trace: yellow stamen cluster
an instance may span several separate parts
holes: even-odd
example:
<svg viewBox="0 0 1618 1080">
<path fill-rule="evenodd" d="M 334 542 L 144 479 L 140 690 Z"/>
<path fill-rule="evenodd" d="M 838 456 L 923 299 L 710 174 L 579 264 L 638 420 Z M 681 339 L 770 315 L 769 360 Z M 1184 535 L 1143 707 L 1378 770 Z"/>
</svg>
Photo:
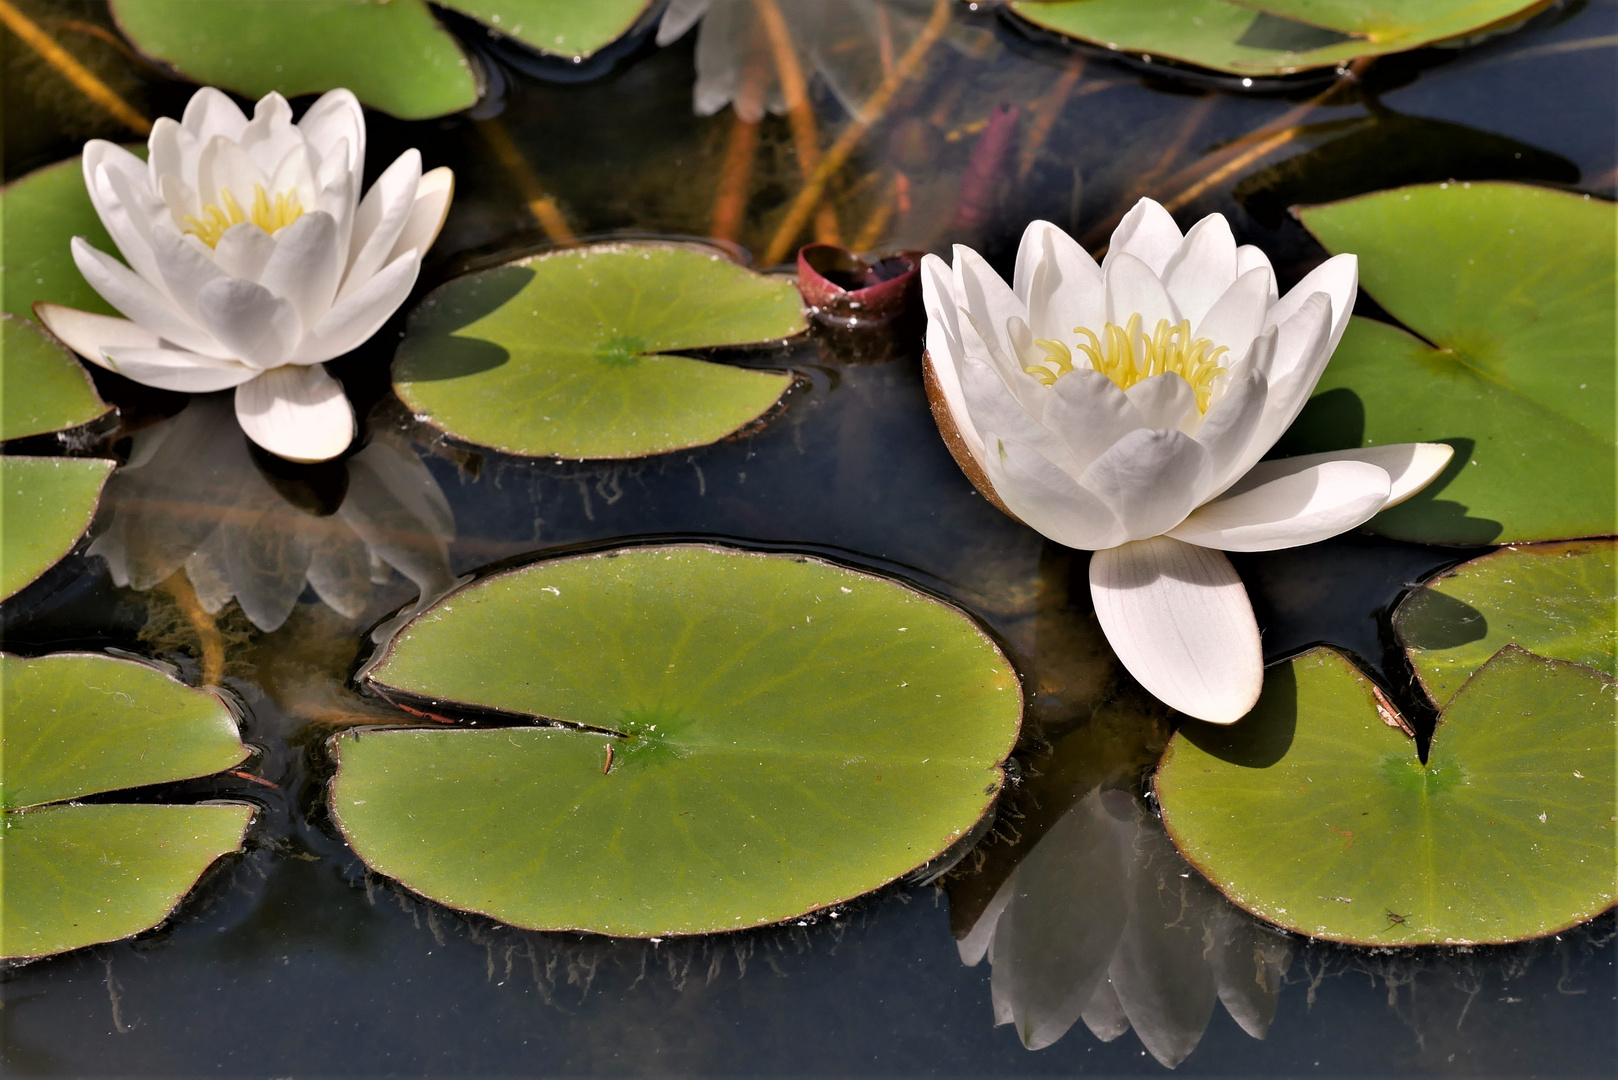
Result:
<svg viewBox="0 0 1618 1080">
<path fill-rule="evenodd" d="M 1100 337 L 1086 327 L 1076 327 L 1074 332 L 1087 340 L 1074 346 L 1089 359 L 1089 366 L 1105 375 L 1124 391 L 1157 374 L 1176 373 L 1194 389 L 1199 410 L 1206 413 L 1215 378 L 1227 370 L 1216 362 L 1228 349 L 1205 338 L 1193 338 L 1189 319 L 1174 325 L 1161 318 L 1150 337 L 1141 332 L 1141 316 L 1136 312 L 1123 327 L 1107 322 Z M 1060 377 L 1074 369 L 1072 352 L 1066 344 L 1052 339 L 1040 339 L 1035 342 L 1046 354 L 1045 358 L 1023 369 L 1047 386 L 1053 386 Z"/>
<path fill-rule="evenodd" d="M 229 189 L 220 189 L 220 200 L 223 205 L 211 204 L 203 206 L 200 217 L 188 215 L 183 218 L 187 233 L 196 236 L 211 248 L 216 247 L 225 232 L 233 225 L 250 221 L 271 234 L 295 221 L 304 213 L 296 189 L 277 193 L 272 203 L 263 186 L 255 183 L 253 200 L 250 213 L 244 213 Z"/>
</svg>

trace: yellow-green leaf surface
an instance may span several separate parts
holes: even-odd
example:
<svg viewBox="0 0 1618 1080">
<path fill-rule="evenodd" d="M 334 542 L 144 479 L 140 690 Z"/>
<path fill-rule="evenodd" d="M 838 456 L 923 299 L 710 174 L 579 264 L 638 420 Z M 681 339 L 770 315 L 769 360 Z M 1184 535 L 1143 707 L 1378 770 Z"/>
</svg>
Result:
<svg viewBox="0 0 1618 1080">
<path fill-rule="evenodd" d="M 32 324 L 7 313 L 0 313 L 0 440 L 8 440 L 81 426 L 105 414 L 110 408 L 101 400 L 88 376 L 76 357 Z"/>
<path fill-rule="evenodd" d="M 454 437 L 514 454 L 581 459 L 631 458 L 698 446 L 720 440 L 764 416 L 791 385 L 792 375 L 666 354 L 672 352 L 785 338 L 805 329 L 800 297 L 790 280 L 761 276 L 708 250 L 670 244 L 603 244 L 549 253 L 455 279 L 434 291 L 412 313 L 393 370 L 396 392 L 418 416 Z"/>
<path fill-rule="evenodd" d="M 117 249 L 101 223 L 84 184 L 81 160 L 77 156 L 30 172 L 0 189 L 0 220 L 3 224 L 3 311 L 32 320 L 34 302 L 46 301 L 103 314 L 118 315 L 85 281 L 75 265 L 69 248 L 72 237 L 81 236 L 97 249 L 116 256 Z M 137 148 L 143 158 L 145 147 Z"/>
<path fill-rule="evenodd" d="M 649 5 L 650 0 L 514 0 L 446 0 L 443 6 L 461 12 L 530 47 L 544 52 L 572 57 L 587 57 L 626 33 Z"/>
<path fill-rule="evenodd" d="M 222 87 L 255 99 L 275 90 L 289 97 L 347 87 L 365 104 L 405 119 L 420 119 L 460 111 L 475 104 L 480 92 L 477 77 L 455 38 L 434 19 L 422 0 L 180 0 L 113 0 L 112 13 L 134 47 L 200 83 Z"/>
<path fill-rule="evenodd" d="M 1392 620 L 1397 637 L 1406 650 L 1419 680 L 1435 703 L 1444 704 L 1476 670 L 1505 645 L 1514 644 L 1537 655 L 1581 664 L 1618 677 L 1618 569 L 1612 540 L 1590 540 L 1502 549 L 1458 566 L 1410 593 L 1399 605 Z"/>
<path fill-rule="evenodd" d="M 1409 441 L 1443 441 L 1458 448 L 1447 472 L 1416 497 L 1375 517 L 1369 527 L 1388 536 L 1431 543 L 1526 542 L 1611 534 L 1618 529 L 1615 501 L 1615 235 L 1618 223 L 1613 204 L 1572 194 L 1506 183 L 1423 184 L 1301 210 L 1302 220 L 1330 251 L 1358 254 L 1361 284 L 1384 308 L 1418 335 L 1368 319 L 1355 318 L 1302 415 L 1279 445 L 1287 453 Z"/>
<path fill-rule="evenodd" d="M 207 775 L 233 766 L 248 756 L 229 711 L 217 696 L 190 688 L 146 665 L 102 655 L 62 654 L 33 659 L 0 654 L 0 867 L 0 958 L 34 958 L 133 935 L 160 923 L 217 857 L 239 848 L 253 810 L 246 805 L 78 804 L 66 800 Z"/>
<path fill-rule="evenodd" d="M 525 726 L 349 732 L 332 740 L 339 767 L 330 795 L 333 814 L 349 843 L 369 866 L 442 903 L 523 927 L 640 936 L 726 931 L 779 921 L 869 892 L 934 859 L 968 834 L 994 803 L 1020 723 L 1021 695 L 1016 673 L 988 637 L 960 611 L 886 579 L 806 558 L 679 544 L 557 559 L 493 576 L 451 595 L 405 628 L 367 678 L 373 687 L 422 711 L 496 710 Z M 579 727 L 536 726 L 541 717 Z"/>
<path fill-rule="evenodd" d="M 0 456 L 0 600 L 15 594 L 67 555 L 91 524 L 104 483 L 117 464 L 109 460 L 48 457 Z"/>
<path fill-rule="evenodd" d="M 1238 75 L 1277 75 L 1340 65 L 1357 58 L 1407 50 L 1458 37 L 1522 17 L 1544 6 L 1543 0 L 1412 0 L 1392 4 L 1381 0 L 1138 0 L 1017 0 L 1010 6 L 1021 16 L 1042 27 L 1115 50 L 1176 60 Z"/>
<path fill-rule="evenodd" d="M 1234 902 L 1261 918 L 1312 937 L 1374 945 L 1501 942 L 1543 936 L 1586 921 L 1612 906 L 1618 895 L 1618 852 L 1615 848 L 1614 680 L 1583 666 L 1547 660 L 1507 646 L 1466 683 L 1444 712 L 1425 765 L 1418 760 L 1413 741 L 1382 712 L 1370 684 L 1342 655 L 1320 648 L 1268 671 L 1263 695 L 1252 713 L 1228 728 L 1188 721 L 1174 737 L 1155 777 L 1164 823 L 1181 852 Z"/>
</svg>

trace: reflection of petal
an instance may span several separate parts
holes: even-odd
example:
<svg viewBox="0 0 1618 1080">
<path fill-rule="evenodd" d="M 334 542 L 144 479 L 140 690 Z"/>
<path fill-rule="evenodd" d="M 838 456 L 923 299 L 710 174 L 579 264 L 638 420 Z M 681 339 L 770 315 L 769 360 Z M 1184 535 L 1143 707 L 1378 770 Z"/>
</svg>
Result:
<svg viewBox="0 0 1618 1080">
<path fill-rule="evenodd" d="M 184 563 L 185 572 L 197 595 L 199 603 L 208 614 L 217 615 L 234 596 L 234 590 L 229 579 L 225 546 L 225 535 L 223 529 L 217 529 Z"/>
<path fill-rule="evenodd" d="M 1111 835 L 1114 823 L 1101 806 L 1100 793 L 1091 791 L 1048 832 L 1002 888 L 1013 893 L 994 930 L 992 991 L 998 1012 L 1008 1011 L 1026 1047 L 1036 1050 L 1055 1042 L 1073 1025 L 1100 985 L 1126 919 L 1123 883 L 1128 873 L 1121 848 Z"/>
<path fill-rule="evenodd" d="M 347 462 L 351 484 L 339 515 L 367 545 L 373 559 L 380 558 L 393 566 L 416 585 L 420 595 L 413 611 L 419 612 L 456 584 L 448 563 L 447 542 L 454 534 L 453 515 L 443 494 L 429 471 L 407 444 L 396 444 L 380 433 L 371 444 Z"/>
<path fill-rule="evenodd" d="M 1081 1011 L 1080 1016 L 1090 1031 L 1102 1042 L 1111 1042 L 1130 1029 L 1129 1019 L 1109 977 L 1098 984 L 1092 998 Z"/>
<path fill-rule="evenodd" d="M 225 550 L 226 571 L 242 610 L 256 626 L 268 632 L 279 628 L 290 614 L 304 588 L 312 553 L 306 523 L 313 520 L 287 503 L 260 478 L 258 491 L 238 503 L 235 511 L 226 517 L 220 529 Z"/>
<path fill-rule="evenodd" d="M 326 605 L 349 619 L 355 619 L 362 615 L 370 599 L 372 588 L 368 553 L 366 547 L 341 518 L 316 519 L 326 527 L 315 540 L 308 572 L 308 582 Z"/>
<path fill-rule="evenodd" d="M 1290 944 L 1276 932 L 1265 928 L 1227 902 L 1220 902 L 1208 921 L 1209 950 L 1219 997 L 1226 1009 L 1247 1034 L 1256 1039 L 1264 1039 L 1277 1008 L 1281 979 L 1290 963 Z"/>
<path fill-rule="evenodd" d="M 1174 1068 L 1196 1047 L 1212 1014 L 1216 998 L 1213 971 L 1204 956 L 1204 916 L 1213 909 L 1216 895 L 1204 879 L 1192 873 L 1155 822 L 1135 830 L 1134 850 L 1136 865 L 1129 897 L 1130 918 L 1109 969 L 1111 983 L 1142 1044 L 1163 1065 Z"/>
</svg>

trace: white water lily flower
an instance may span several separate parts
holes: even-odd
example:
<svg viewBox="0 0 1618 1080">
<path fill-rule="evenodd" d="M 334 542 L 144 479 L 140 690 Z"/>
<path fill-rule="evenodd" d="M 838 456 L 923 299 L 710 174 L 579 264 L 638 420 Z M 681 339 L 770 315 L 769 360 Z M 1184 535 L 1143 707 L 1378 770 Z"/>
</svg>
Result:
<svg viewBox="0 0 1618 1080">
<path fill-rule="evenodd" d="M 251 122 L 224 93 L 206 86 L 192 97 L 180 122 L 164 117 L 153 126 L 147 162 L 108 141 L 90 141 L 83 152 L 84 175 L 93 205 L 128 266 L 75 236 L 71 250 L 82 275 L 124 320 L 42 302 L 35 312 L 54 334 L 86 359 L 146 385 L 187 393 L 235 389 L 236 416 L 250 439 L 279 456 L 298 461 L 326 460 L 344 452 L 355 434 L 355 417 L 339 383 L 319 366 L 367 341 L 405 300 L 415 282 L 423 256 L 443 224 L 453 191 L 453 174 L 445 167 L 423 174 L 418 150 L 405 151 L 360 199 L 367 136 L 363 112 L 352 92 L 337 89 L 321 96 L 295 125 L 286 99 L 274 92 L 258 101 Z"/>
<path fill-rule="evenodd" d="M 1349 530 L 1420 490 L 1444 469 L 1453 451 L 1442 444 L 1404 444 L 1260 461 L 1302 410 L 1347 325 L 1358 286 L 1354 255 L 1332 257 L 1280 298 L 1268 258 L 1254 246 L 1238 247 L 1223 215 L 1210 214 L 1183 236 L 1163 206 L 1143 198 L 1119 224 L 1101 265 L 1055 225 L 1037 220 L 1023 234 L 1011 288 L 973 250 L 957 245 L 953 269 L 934 255 L 923 260 L 929 397 L 947 444 L 976 487 L 999 507 L 1059 544 L 1094 551 L 1088 576 L 1099 622 L 1122 663 L 1150 692 L 1181 712 L 1216 723 L 1233 723 L 1254 706 L 1263 683 L 1261 642 L 1248 597 L 1224 551 L 1265 551 L 1312 543 Z"/>
</svg>

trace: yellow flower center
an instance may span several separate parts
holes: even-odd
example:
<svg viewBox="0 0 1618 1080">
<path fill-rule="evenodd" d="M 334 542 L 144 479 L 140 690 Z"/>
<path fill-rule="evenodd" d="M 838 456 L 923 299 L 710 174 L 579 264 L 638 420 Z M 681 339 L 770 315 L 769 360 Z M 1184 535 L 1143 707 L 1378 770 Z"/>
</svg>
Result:
<svg viewBox="0 0 1618 1080">
<path fill-rule="evenodd" d="M 1091 367 L 1105 375 L 1123 391 L 1148 378 L 1165 373 L 1177 373 L 1193 388 L 1200 411 L 1206 413 L 1215 377 L 1227 371 L 1216 362 L 1228 349 L 1224 346 L 1215 347 L 1208 338 L 1193 338 L 1189 319 L 1174 325 L 1161 318 L 1150 337 L 1141 332 L 1141 316 L 1136 312 L 1123 327 L 1107 322 L 1100 336 L 1084 326 L 1073 330 L 1084 339 L 1073 346 L 1088 358 Z M 1048 355 L 1023 369 L 1050 387 L 1063 375 L 1074 369 L 1072 353 L 1066 344 L 1052 339 L 1038 339 L 1035 343 Z"/>
<path fill-rule="evenodd" d="M 184 231 L 199 238 L 211 248 L 216 247 L 225 232 L 233 225 L 250 221 L 271 234 L 297 220 L 304 212 L 296 190 L 290 189 L 277 194 L 272 202 L 262 185 L 256 183 L 250 213 L 244 213 L 229 189 L 220 189 L 220 204 L 207 204 L 202 208 L 200 217 L 188 215 L 182 219 L 186 226 Z"/>
</svg>

